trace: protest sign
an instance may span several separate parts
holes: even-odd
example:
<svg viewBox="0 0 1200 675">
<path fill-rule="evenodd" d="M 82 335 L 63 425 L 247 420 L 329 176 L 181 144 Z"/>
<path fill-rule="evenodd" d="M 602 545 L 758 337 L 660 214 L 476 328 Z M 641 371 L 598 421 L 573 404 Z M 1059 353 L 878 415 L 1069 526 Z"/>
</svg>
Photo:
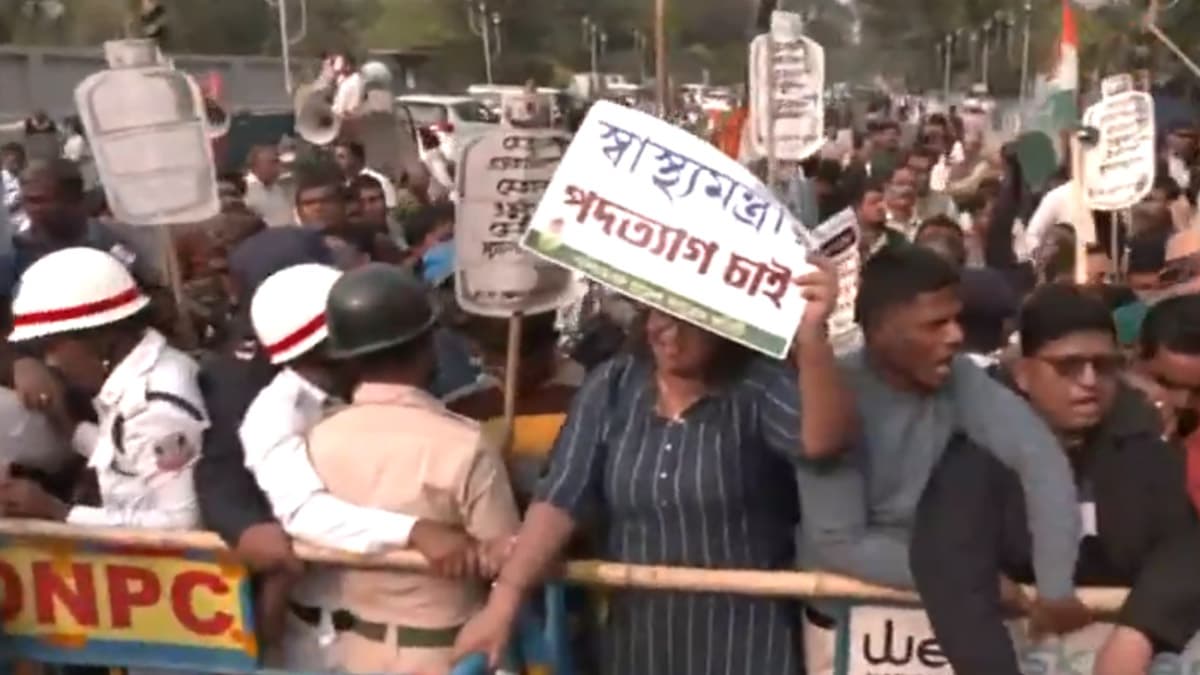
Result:
<svg viewBox="0 0 1200 675">
<path fill-rule="evenodd" d="M 1127 73 L 1122 73 L 1103 78 L 1101 82 L 1102 97 L 1107 98 L 1112 96 L 1134 90 L 1134 81 L 1131 75 Z"/>
<path fill-rule="evenodd" d="M 937 640 L 926 614 L 918 607 L 861 604 L 851 606 L 846 613 L 845 636 L 839 643 L 835 666 L 812 675 L 955 675 Z M 1009 633 L 1017 650 L 1020 669 L 1026 675 L 1075 675 L 1092 672 L 1095 658 L 1113 628 L 1110 624 L 1098 623 L 1061 638 L 1052 638 L 1033 645 L 1028 641 L 1024 621 L 1009 622 Z M 1194 639 L 1182 655 L 1160 655 L 1150 669 L 1151 675 L 1185 675 L 1200 671 L 1200 645 Z M 829 644 L 837 641 L 831 631 L 824 638 Z M 818 645 L 832 649 L 832 644 Z"/>
<path fill-rule="evenodd" d="M 113 216 L 118 220 L 135 225 L 158 225 L 201 222 L 219 213 L 214 164 L 204 101 L 197 84 L 187 75 L 159 61 L 141 40 L 107 42 L 106 49 L 130 57 L 126 65 L 89 75 L 76 88 L 74 97 Z"/>
<path fill-rule="evenodd" d="M 455 238 L 456 256 L 456 299 L 465 312 L 482 316 L 507 317 L 517 312 L 534 313 L 556 310 L 568 301 L 574 288 L 571 273 L 559 266 L 537 258 L 521 248 L 519 242 L 529 226 L 531 218 L 562 158 L 569 139 L 562 132 L 534 129 L 498 128 L 472 141 L 463 151 L 459 174 L 459 195 Z"/>
<path fill-rule="evenodd" d="M 1112 211 L 1128 208 L 1142 200 L 1151 190 L 1155 175 L 1155 134 L 1153 98 L 1144 92 L 1129 91 L 1106 97 L 1086 110 L 1082 123 L 1099 131 L 1098 143 L 1084 152 L 1084 173 L 1085 195 L 1088 207 L 1095 210 Z"/>
<path fill-rule="evenodd" d="M 707 143 L 657 118 L 607 102 L 595 103 L 562 160 L 522 242 L 528 250 L 592 278 L 628 296 L 749 347 L 779 358 L 787 354 L 805 305 L 795 279 L 810 270 L 803 233 L 793 217 L 750 172 Z"/>
<path fill-rule="evenodd" d="M 0 656 L 54 663 L 100 664 L 116 663 L 134 666 L 187 669 L 209 672 L 254 670 L 259 651 L 251 618 L 251 593 L 246 569 L 211 552 L 181 551 L 169 554 L 40 537 L 6 537 L 0 547 L 0 592 L 5 639 L 0 642 Z"/>
<path fill-rule="evenodd" d="M 768 126 L 774 124 L 775 157 L 781 160 L 800 161 L 819 151 L 824 144 L 824 114 L 825 55 L 821 44 L 803 36 L 801 18 L 792 12 L 773 12 L 771 21 L 770 35 L 759 35 L 751 42 L 749 92 L 752 146 L 759 155 L 768 155 Z"/>
<path fill-rule="evenodd" d="M 825 221 L 811 231 L 812 243 L 836 266 L 839 288 L 836 307 L 830 317 L 828 328 L 830 342 L 838 356 L 857 350 L 861 345 L 863 337 L 860 327 L 855 320 L 855 309 L 862 261 L 859 246 L 859 230 L 857 216 L 852 208 L 846 208 Z"/>
</svg>

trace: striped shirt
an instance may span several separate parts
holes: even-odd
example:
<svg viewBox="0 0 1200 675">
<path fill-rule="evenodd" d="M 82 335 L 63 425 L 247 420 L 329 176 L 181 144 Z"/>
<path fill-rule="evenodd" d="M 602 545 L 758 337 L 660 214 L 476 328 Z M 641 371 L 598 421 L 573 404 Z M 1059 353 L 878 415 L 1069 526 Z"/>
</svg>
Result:
<svg viewBox="0 0 1200 675">
<path fill-rule="evenodd" d="M 630 563 L 718 568 L 779 569 L 792 567 L 794 554 L 793 533 L 799 519 L 794 474 L 789 458 L 799 450 L 799 394 L 796 373 L 783 365 L 755 359 L 738 378 L 695 404 L 676 422 L 657 415 L 653 367 L 648 361 L 623 355 L 593 371 L 577 394 L 553 449 L 549 469 L 539 488 L 538 499 L 564 510 L 586 525 L 604 525 L 603 535 L 595 537 L 605 558 Z M 632 591 L 611 596 L 600 672 L 625 675 L 793 675 L 796 663 L 794 606 L 791 602 L 711 594 Z"/>
</svg>

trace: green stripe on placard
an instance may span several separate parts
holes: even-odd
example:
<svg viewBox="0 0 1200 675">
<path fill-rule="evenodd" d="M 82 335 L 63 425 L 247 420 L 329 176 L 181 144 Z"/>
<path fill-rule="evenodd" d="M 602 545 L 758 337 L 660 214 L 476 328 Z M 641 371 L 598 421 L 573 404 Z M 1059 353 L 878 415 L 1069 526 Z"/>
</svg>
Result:
<svg viewBox="0 0 1200 675">
<path fill-rule="evenodd" d="M 727 339 L 778 358 L 786 356 L 790 336 L 780 336 L 728 316 L 709 307 L 614 267 L 567 245 L 557 238 L 531 229 L 526 235 L 523 244 L 533 252 L 566 267 L 580 272 L 636 300 L 696 324 Z"/>
</svg>

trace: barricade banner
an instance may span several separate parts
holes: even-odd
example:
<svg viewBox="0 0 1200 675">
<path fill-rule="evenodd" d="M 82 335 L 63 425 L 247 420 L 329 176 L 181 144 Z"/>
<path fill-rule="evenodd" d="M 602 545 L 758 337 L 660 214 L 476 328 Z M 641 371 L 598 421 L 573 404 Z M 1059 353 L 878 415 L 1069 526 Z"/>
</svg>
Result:
<svg viewBox="0 0 1200 675">
<path fill-rule="evenodd" d="M 835 632 L 806 630 L 806 648 L 817 653 L 836 653 L 833 666 L 826 660 L 819 664 L 810 659 L 810 675 L 955 675 L 941 649 L 924 610 L 914 606 L 857 604 L 848 607 Z M 1013 621 L 1009 627 L 1024 675 L 1083 675 L 1093 672 L 1094 659 L 1114 626 L 1098 623 L 1070 635 L 1033 644 L 1025 637 L 1024 621 Z M 1200 672 L 1200 642 L 1194 639 L 1182 655 L 1161 655 L 1153 664 L 1150 675 L 1192 675 Z"/>
<path fill-rule="evenodd" d="M 250 588 L 247 571 L 222 552 L 177 550 L 148 550 L 51 538 L 7 536 L 0 538 L 0 613 L 5 639 L 0 642 L 0 658 L 59 663 L 152 667 L 207 672 L 256 670 L 259 650 L 253 628 Z"/>
</svg>

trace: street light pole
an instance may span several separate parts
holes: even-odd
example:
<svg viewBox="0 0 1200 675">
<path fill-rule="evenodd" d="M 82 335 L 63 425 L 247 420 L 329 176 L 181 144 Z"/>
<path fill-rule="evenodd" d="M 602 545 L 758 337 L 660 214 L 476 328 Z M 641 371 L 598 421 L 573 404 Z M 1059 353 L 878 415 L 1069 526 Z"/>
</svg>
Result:
<svg viewBox="0 0 1200 675">
<path fill-rule="evenodd" d="M 500 17 L 499 13 L 489 13 L 486 3 L 481 0 L 476 4 L 472 4 L 471 0 L 466 0 L 468 24 L 470 30 L 476 35 L 481 37 L 484 55 L 486 82 L 493 85 L 493 57 L 498 55 L 498 50 L 494 55 L 492 45 L 492 32 L 494 27 L 497 34 L 497 41 L 499 45 L 499 31 Z"/>
<path fill-rule="evenodd" d="M 948 34 L 943 40 L 944 68 L 943 88 L 944 94 L 944 99 L 947 105 L 949 104 L 951 89 L 952 70 L 953 48 L 953 36 Z"/>
<path fill-rule="evenodd" d="M 640 29 L 634 29 L 633 33 L 635 50 L 637 56 L 639 72 L 639 84 L 644 84 L 647 78 L 646 59 L 646 34 Z"/>
<path fill-rule="evenodd" d="M 667 54 L 667 44 L 665 26 L 666 0 L 655 0 L 655 33 L 656 55 L 656 73 L 657 103 L 660 116 L 665 117 L 669 111 L 669 100 L 668 95 L 669 81 Z"/>
<path fill-rule="evenodd" d="M 1030 0 L 1025 0 L 1024 7 L 1024 20 L 1022 57 L 1020 81 L 1019 103 L 1023 106 L 1027 95 L 1027 83 L 1030 57 L 1031 25 L 1032 4 Z"/>
<path fill-rule="evenodd" d="M 590 93 L 593 98 L 598 94 L 599 89 L 598 66 L 598 42 L 601 31 L 596 23 L 592 20 L 590 16 L 586 15 L 581 20 L 584 38 L 589 54 L 590 67 L 589 72 Z"/>
<path fill-rule="evenodd" d="M 992 23 L 990 18 L 984 25 L 982 35 L 982 55 L 981 78 L 986 93 L 989 89 L 989 82 L 990 50 Z"/>
</svg>

